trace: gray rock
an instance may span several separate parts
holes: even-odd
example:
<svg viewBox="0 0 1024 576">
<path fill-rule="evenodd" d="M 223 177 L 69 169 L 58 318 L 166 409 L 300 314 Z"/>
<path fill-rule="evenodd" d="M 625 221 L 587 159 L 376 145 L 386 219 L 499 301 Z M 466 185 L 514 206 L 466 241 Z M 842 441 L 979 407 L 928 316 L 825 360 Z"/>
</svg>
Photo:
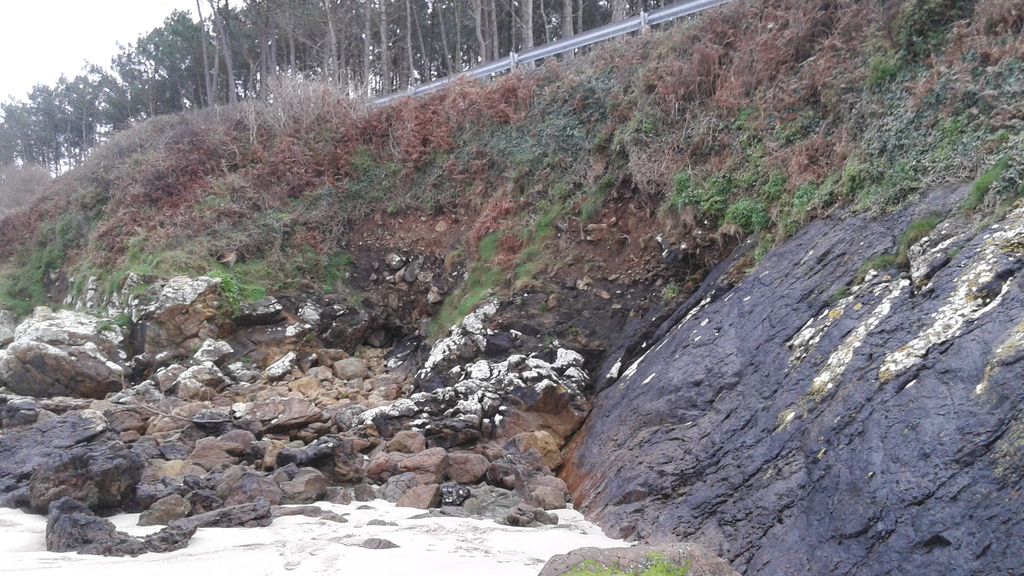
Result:
<svg viewBox="0 0 1024 576">
<path fill-rule="evenodd" d="M 236 527 L 262 527 L 269 526 L 273 520 L 271 503 L 266 498 L 259 498 L 252 502 L 222 508 L 208 512 L 194 515 L 184 519 L 173 522 L 173 526 L 204 528 L 209 527 L 227 528 Z"/>
<path fill-rule="evenodd" d="M 504 517 L 505 523 L 511 526 L 520 527 L 529 527 L 541 525 L 555 525 L 559 522 L 557 516 L 540 508 L 524 503 L 519 503 L 508 512 Z"/>
<path fill-rule="evenodd" d="M 7 430 L 0 437 L 0 505 L 25 508 L 29 506 L 28 481 L 36 470 L 46 465 L 51 465 L 70 450 L 93 441 L 102 441 L 110 437 L 109 423 L 100 412 L 93 410 L 74 411 L 15 430 Z"/>
<path fill-rule="evenodd" d="M 362 547 L 369 549 L 394 549 L 399 547 L 398 545 L 388 540 L 380 538 L 369 538 L 359 545 Z"/>
<path fill-rule="evenodd" d="M 197 527 L 177 525 L 168 527 L 143 538 L 136 538 L 122 532 L 117 531 L 113 523 L 97 516 L 86 505 L 69 498 L 62 498 L 49 506 L 45 538 L 48 552 L 76 552 L 83 554 L 110 556 L 136 556 L 152 552 L 168 552 L 185 548 Z"/>
<path fill-rule="evenodd" d="M 13 341 L 16 325 L 16 316 L 11 312 L 0 309 L 0 349 Z"/>
<path fill-rule="evenodd" d="M 207 339 L 193 356 L 195 360 L 201 363 L 211 363 L 218 364 L 224 359 L 233 353 L 231 345 L 221 340 Z"/>
<path fill-rule="evenodd" d="M 138 526 L 168 525 L 173 521 L 186 517 L 190 513 L 192 509 L 191 505 L 187 499 L 177 494 L 173 494 L 160 499 L 153 503 L 149 508 L 140 515 L 138 522 Z"/>
<path fill-rule="evenodd" d="M 346 358 L 336 361 L 333 365 L 333 370 L 336 377 L 341 380 L 349 380 L 364 379 L 369 377 L 369 371 L 365 360 L 358 358 Z"/>
<path fill-rule="evenodd" d="M 71 448 L 57 457 L 41 463 L 33 471 L 28 480 L 29 502 L 32 509 L 40 513 L 45 512 L 51 503 L 64 497 L 69 497 L 79 501 L 95 511 L 117 511 L 130 508 L 135 496 L 135 488 L 140 482 L 145 462 L 140 456 L 129 450 L 120 441 L 90 443 Z"/>
</svg>

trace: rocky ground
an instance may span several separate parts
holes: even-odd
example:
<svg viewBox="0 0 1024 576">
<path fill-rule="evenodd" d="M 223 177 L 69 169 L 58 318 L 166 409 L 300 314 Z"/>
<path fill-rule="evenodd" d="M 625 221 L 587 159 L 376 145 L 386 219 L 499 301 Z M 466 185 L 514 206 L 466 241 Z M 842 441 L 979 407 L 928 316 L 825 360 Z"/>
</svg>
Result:
<svg viewBox="0 0 1024 576">
<path fill-rule="evenodd" d="M 319 522 L 346 523 L 346 518 L 312 503 L 349 504 L 383 499 L 402 508 L 429 510 L 435 516 L 479 519 L 515 528 L 556 525 L 571 500 L 565 483 L 554 474 L 563 466 L 562 449 L 590 412 L 590 379 L 583 355 L 556 344 L 529 350 L 521 332 L 494 329 L 498 302 L 486 302 L 428 348 L 416 339 L 390 347 L 325 348 L 323 343 L 352 322 L 309 301 L 290 309 L 276 300 L 231 307 L 219 279 L 178 277 L 161 283 L 141 298 L 124 298 L 133 319 L 128 328 L 84 311 L 39 309 L 19 324 L 4 315 L 0 366 L 0 505 L 46 515 L 46 550 L 112 556 L 132 556 L 185 549 L 198 531 L 213 528 L 268 526 L 281 516 L 311 516 Z M 117 529 L 105 516 L 138 512 L 138 526 L 157 527 L 138 537 Z"/>
</svg>

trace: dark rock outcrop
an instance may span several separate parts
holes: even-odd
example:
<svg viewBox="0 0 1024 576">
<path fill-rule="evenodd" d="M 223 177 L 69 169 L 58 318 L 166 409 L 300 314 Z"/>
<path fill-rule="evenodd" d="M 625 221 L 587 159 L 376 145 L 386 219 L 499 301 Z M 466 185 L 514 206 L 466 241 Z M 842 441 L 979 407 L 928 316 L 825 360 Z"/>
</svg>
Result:
<svg viewBox="0 0 1024 576">
<path fill-rule="evenodd" d="M 92 410 L 81 410 L 72 412 L 0 435 L 0 506 L 16 506 L 25 508 L 29 507 L 29 480 L 37 469 L 46 465 L 52 465 L 74 447 L 109 437 L 109 424 L 100 412 Z"/>
<path fill-rule="evenodd" d="M 875 220 L 866 216 L 816 222 L 772 253 L 736 287 L 701 293 L 678 312 L 635 357 L 619 359 L 612 382 L 597 398 L 594 411 L 570 448 L 564 475 L 580 507 L 616 535 L 652 542 L 695 541 L 728 560 L 745 575 L 888 574 L 897 566 L 904 573 L 1008 574 L 1020 571 L 1019 541 L 1024 540 L 1024 451 L 1022 344 L 1024 210 L 1017 208 L 995 225 L 978 231 L 974 222 L 959 221 L 959 229 L 969 237 L 956 249 L 924 239 L 928 251 L 944 251 L 945 266 L 929 266 L 925 285 L 915 290 L 910 279 L 889 270 L 869 272 L 863 285 L 847 288 L 864 262 L 894 249 L 903 230 L 926 214 L 922 208 Z M 921 205 L 944 215 L 953 212 L 962 196 L 943 189 Z M 721 288 L 720 278 L 708 278 L 708 285 Z"/>
<path fill-rule="evenodd" d="M 152 552 L 168 552 L 185 548 L 196 531 L 196 526 L 174 525 L 142 538 L 137 538 L 116 530 L 114 524 L 107 520 L 97 516 L 85 505 L 71 498 L 63 498 L 52 503 L 49 508 L 46 530 L 46 542 L 47 550 L 53 552 L 76 552 L 83 554 L 110 556 L 136 556 Z"/>
</svg>

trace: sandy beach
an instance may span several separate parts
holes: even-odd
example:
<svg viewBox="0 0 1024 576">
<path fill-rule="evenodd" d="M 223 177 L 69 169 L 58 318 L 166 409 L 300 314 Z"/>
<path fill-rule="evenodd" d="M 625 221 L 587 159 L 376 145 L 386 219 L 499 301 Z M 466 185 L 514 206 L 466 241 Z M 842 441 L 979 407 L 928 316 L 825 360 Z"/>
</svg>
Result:
<svg viewBox="0 0 1024 576">
<path fill-rule="evenodd" d="M 442 575 L 535 576 L 550 556 L 584 546 L 617 547 L 625 543 L 605 537 L 599 528 L 585 520 L 577 511 L 558 510 L 559 525 L 525 529 L 499 525 L 489 520 L 444 517 L 414 518 L 424 513 L 380 500 L 364 504 L 339 505 L 317 503 L 321 507 L 347 516 L 349 523 L 340 523 L 300 516 L 278 518 L 268 528 L 201 528 L 186 549 L 168 554 L 151 554 L 133 558 L 114 558 L 52 553 L 45 551 L 45 518 L 11 509 L 0 509 L 0 551 L 4 558 L 4 575 L 47 574 L 82 574 L 170 576 L 192 573 L 233 574 L 252 576 L 284 574 L 409 575 Z M 130 514 L 110 518 L 122 530 L 138 536 L 154 531 L 157 527 L 137 528 L 138 515 Z M 393 549 L 366 549 L 359 545 L 369 538 L 384 538 L 400 546 Z M 367 525 L 372 519 L 397 525 Z"/>
</svg>

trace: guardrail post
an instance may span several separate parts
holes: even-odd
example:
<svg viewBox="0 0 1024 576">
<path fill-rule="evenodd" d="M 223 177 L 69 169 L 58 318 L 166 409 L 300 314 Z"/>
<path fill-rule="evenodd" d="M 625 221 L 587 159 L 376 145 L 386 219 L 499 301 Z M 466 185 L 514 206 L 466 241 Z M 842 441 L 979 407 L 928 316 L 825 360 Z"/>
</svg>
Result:
<svg viewBox="0 0 1024 576">
<path fill-rule="evenodd" d="M 510 58 L 510 71 L 514 71 L 518 65 L 518 56 L 516 52 L 512 51 L 509 56 Z"/>
<path fill-rule="evenodd" d="M 648 22 L 648 15 L 646 11 L 640 11 L 640 31 L 641 35 L 646 34 L 652 30 Z"/>
</svg>

